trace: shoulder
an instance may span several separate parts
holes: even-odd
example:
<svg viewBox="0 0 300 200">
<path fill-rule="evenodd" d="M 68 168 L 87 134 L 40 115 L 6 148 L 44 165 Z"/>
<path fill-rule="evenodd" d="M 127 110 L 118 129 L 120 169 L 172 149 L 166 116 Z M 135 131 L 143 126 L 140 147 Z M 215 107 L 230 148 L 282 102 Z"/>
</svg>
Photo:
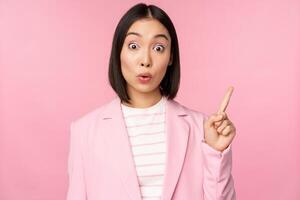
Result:
<svg viewBox="0 0 300 200">
<path fill-rule="evenodd" d="M 193 119 L 197 121 L 199 120 L 203 120 L 204 118 L 207 119 L 208 115 L 203 112 L 187 106 L 175 100 L 169 100 L 177 107 L 179 107 L 188 115 Z"/>
<path fill-rule="evenodd" d="M 118 100 L 117 98 L 114 98 L 109 101 L 99 106 L 94 109 L 82 114 L 81 116 L 75 119 L 71 122 L 71 129 L 83 130 L 87 130 L 87 129 L 90 125 L 96 121 L 101 114 L 102 113 L 109 108 L 111 104 Z"/>
</svg>

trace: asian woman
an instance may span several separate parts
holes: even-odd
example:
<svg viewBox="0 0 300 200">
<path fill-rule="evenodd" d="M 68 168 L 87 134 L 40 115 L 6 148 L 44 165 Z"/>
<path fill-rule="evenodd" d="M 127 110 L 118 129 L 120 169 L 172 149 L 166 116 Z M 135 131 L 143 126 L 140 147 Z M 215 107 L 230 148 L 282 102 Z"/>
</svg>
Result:
<svg viewBox="0 0 300 200">
<path fill-rule="evenodd" d="M 180 70 L 179 47 L 175 28 L 169 16 L 159 7 L 140 3 L 129 9 L 123 16 L 117 25 L 113 39 L 109 67 L 109 82 L 117 96 L 109 102 L 75 120 L 71 124 L 70 147 L 68 163 L 69 186 L 66 200 L 231 200 L 235 200 L 236 196 L 232 174 L 232 141 L 237 131 L 225 111 L 234 87 L 229 88 L 217 112 L 210 115 L 189 108 L 174 100 L 179 89 L 180 77 Z"/>
</svg>

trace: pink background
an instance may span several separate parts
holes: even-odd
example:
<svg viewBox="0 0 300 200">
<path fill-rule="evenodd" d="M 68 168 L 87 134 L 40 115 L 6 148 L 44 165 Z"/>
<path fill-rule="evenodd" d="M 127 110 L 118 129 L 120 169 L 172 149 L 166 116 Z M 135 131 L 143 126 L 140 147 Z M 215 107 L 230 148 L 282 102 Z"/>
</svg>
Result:
<svg viewBox="0 0 300 200">
<path fill-rule="evenodd" d="M 300 2 L 295 0 L 277 0 L 219 1 L 213 0 L 179 1 L 176 5 L 171 1 L 146 1 L 156 4 L 167 12 L 173 21 L 178 33 L 181 57 L 182 71 L 181 86 L 176 100 L 187 106 L 209 114 L 215 113 L 228 86 L 232 84 L 235 88 L 227 112 L 237 129 L 237 135 L 233 143 L 233 173 L 238 200 L 293 200 L 300 199 L 300 134 L 299 130 L 300 110 L 299 78 L 300 64 Z M 71 121 L 94 109 L 113 98 L 115 94 L 109 86 L 107 75 L 110 50 L 114 29 L 124 12 L 139 1 L 114 1 L 78 0 L 42 1 L 2 0 L 0 14 L 0 36 L 1 42 L 0 67 L 0 200 L 65 200 L 68 182 L 67 171 L 67 160 L 69 144 L 69 127 Z"/>
</svg>

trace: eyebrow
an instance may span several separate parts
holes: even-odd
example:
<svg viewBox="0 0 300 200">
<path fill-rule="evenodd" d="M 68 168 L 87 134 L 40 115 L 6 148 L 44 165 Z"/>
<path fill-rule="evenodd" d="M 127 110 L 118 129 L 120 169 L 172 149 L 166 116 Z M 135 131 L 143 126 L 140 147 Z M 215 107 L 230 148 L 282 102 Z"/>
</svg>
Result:
<svg viewBox="0 0 300 200">
<path fill-rule="evenodd" d="M 163 37 L 164 38 L 168 41 L 169 41 L 168 37 L 164 34 L 158 34 L 153 37 L 154 38 Z M 142 37 L 142 35 L 136 32 L 129 32 L 126 34 L 126 38 L 128 35 L 135 35 L 141 37 Z"/>
</svg>

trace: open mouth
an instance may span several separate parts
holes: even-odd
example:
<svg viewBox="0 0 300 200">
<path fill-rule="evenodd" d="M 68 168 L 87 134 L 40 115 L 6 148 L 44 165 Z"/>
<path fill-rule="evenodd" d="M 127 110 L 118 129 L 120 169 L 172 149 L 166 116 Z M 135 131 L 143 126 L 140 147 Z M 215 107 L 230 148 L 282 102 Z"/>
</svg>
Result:
<svg viewBox="0 0 300 200">
<path fill-rule="evenodd" d="M 139 81 L 142 83 L 148 83 L 151 79 L 152 77 L 151 76 L 141 75 L 142 76 L 138 76 Z"/>
</svg>

